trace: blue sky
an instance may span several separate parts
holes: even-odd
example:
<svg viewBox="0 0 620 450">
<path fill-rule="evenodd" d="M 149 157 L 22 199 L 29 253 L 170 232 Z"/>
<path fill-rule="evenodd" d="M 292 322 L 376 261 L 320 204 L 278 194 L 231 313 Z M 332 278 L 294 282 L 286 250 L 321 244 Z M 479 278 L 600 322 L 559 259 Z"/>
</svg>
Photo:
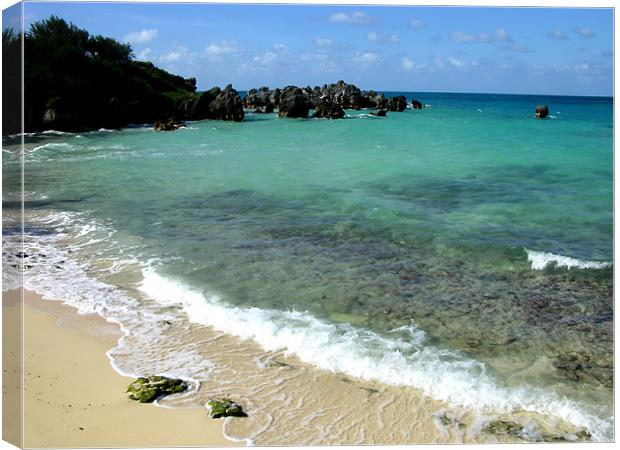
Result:
<svg viewBox="0 0 620 450">
<path fill-rule="evenodd" d="M 145 4 L 94 3 L 88 4 L 39 3 L 27 2 L 24 11 L 26 25 L 55 14 L 93 33 L 112 37 L 131 44 L 137 59 L 149 60 L 168 71 L 197 78 L 199 90 L 229 83 L 242 90 L 260 86 L 312 85 L 345 80 L 365 89 L 413 91 L 483 92 L 582 95 L 613 95 L 613 13 L 611 9 L 539 8 L 418 7 L 272 5 Z"/>
</svg>

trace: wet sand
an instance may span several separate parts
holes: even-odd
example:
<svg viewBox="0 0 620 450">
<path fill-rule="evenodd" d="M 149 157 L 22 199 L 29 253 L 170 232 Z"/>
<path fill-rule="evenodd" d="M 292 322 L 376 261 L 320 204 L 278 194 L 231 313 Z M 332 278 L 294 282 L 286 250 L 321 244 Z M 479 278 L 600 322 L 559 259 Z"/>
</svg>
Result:
<svg viewBox="0 0 620 450">
<path fill-rule="evenodd" d="M 120 375 L 112 368 L 105 352 L 113 347 L 120 335 L 119 328 L 95 315 L 79 315 L 71 308 L 56 302 L 43 301 L 37 294 L 26 292 L 24 312 L 24 403 L 25 435 L 24 447 L 84 447 L 227 446 L 236 444 L 225 438 L 222 427 L 224 421 L 209 419 L 205 408 L 167 408 L 133 402 L 127 399 L 125 390 L 131 379 Z M 5 303 L 4 313 L 19 315 L 18 305 Z"/>
</svg>

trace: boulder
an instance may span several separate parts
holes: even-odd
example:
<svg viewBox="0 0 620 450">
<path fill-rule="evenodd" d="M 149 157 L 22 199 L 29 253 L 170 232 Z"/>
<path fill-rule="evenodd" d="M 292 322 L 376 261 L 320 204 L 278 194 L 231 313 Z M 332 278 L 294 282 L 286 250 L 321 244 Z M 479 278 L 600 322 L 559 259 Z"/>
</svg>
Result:
<svg viewBox="0 0 620 450">
<path fill-rule="evenodd" d="M 307 117 L 311 106 L 311 103 L 300 88 L 293 86 L 288 86 L 281 90 L 279 101 L 279 116 L 282 117 L 297 118 L 301 117 L 303 118 Z"/>
<path fill-rule="evenodd" d="M 211 119 L 241 122 L 244 117 L 243 103 L 237 91 L 229 84 L 222 90 L 208 106 L 208 114 L 207 118 Z"/>
<path fill-rule="evenodd" d="M 380 109 L 380 110 L 372 112 L 369 114 L 371 115 L 379 117 L 386 117 L 387 115 L 387 110 L 385 109 Z"/>
<path fill-rule="evenodd" d="M 157 131 L 175 131 L 182 127 L 182 123 L 178 121 L 175 118 L 171 117 L 163 120 L 156 120 L 153 128 Z"/>
<path fill-rule="evenodd" d="M 180 379 L 173 379 L 161 376 L 150 376 L 148 377 L 141 377 L 137 379 L 129 385 L 126 391 L 130 399 L 143 403 L 150 403 L 162 396 L 183 392 L 188 389 L 187 383 Z"/>
<path fill-rule="evenodd" d="M 265 104 L 267 105 L 260 107 L 262 106 L 256 107 L 256 109 L 254 111 L 255 114 L 266 114 L 271 113 L 274 111 L 274 107 L 273 104 L 269 103 Z"/>
<path fill-rule="evenodd" d="M 222 90 L 217 86 L 209 90 L 195 95 L 183 103 L 180 108 L 181 114 L 189 120 L 202 120 L 206 119 L 236 121 L 240 122 L 244 119 L 243 102 L 237 91 L 230 84 Z"/>
<path fill-rule="evenodd" d="M 416 99 L 413 99 L 411 104 L 413 109 L 423 109 L 423 107 L 424 107 L 422 103 Z"/>
<path fill-rule="evenodd" d="M 246 95 L 243 99 L 243 104 L 245 108 L 264 108 L 269 106 L 272 110 L 275 105 L 271 98 L 271 92 L 268 87 L 262 87 L 259 89 L 251 89 Z"/>
<path fill-rule="evenodd" d="M 361 107 L 367 108 L 371 108 L 386 109 L 388 100 L 383 94 L 379 94 L 374 91 L 363 91 L 361 99 Z"/>
<path fill-rule="evenodd" d="M 496 420 L 490 422 L 485 426 L 483 431 L 491 434 L 498 435 L 508 435 L 519 436 L 523 430 L 523 426 L 513 421 Z"/>
<path fill-rule="evenodd" d="M 535 113 L 536 117 L 541 119 L 547 117 L 549 113 L 549 110 L 547 105 L 538 105 L 536 108 Z"/>
<path fill-rule="evenodd" d="M 313 116 L 319 118 L 336 119 L 340 119 L 344 117 L 345 113 L 343 109 L 334 101 L 333 97 L 323 96 L 318 99 L 315 105 L 315 112 Z"/>
<path fill-rule="evenodd" d="M 389 99 L 387 103 L 387 109 L 390 111 L 401 112 L 405 110 L 407 105 L 407 102 L 406 97 L 402 96 L 397 96 Z"/>
<path fill-rule="evenodd" d="M 357 110 L 362 108 L 362 95 L 360 89 L 354 85 L 345 83 L 342 79 L 335 84 L 325 85 L 320 91 L 321 96 L 328 96 L 333 99 L 333 102 L 345 109 L 353 109 Z"/>
<path fill-rule="evenodd" d="M 210 400 L 207 404 L 209 411 L 209 415 L 211 418 L 234 417 L 247 417 L 247 413 L 244 412 L 242 406 L 229 399 L 225 398 L 215 399 Z"/>
<path fill-rule="evenodd" d="M 219 87 L 214 87 L 214 88 L 196 95 L 183 104 L 181 108 L 190 120 L 202 120 L 208 118 L 209 114 L 209 106 L 214 99 L 219 95 L 221 91 Z"/>
</svg>

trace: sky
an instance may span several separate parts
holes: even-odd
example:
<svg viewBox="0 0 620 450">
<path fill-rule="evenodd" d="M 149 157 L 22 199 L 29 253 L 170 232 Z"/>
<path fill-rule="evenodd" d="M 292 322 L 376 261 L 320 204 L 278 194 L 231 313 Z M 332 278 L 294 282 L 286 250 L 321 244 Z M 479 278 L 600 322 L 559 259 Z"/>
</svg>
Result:
<svg viewBox="0 0 620 450">
<path fill-rule="evenodd" d="M 611 96 L 613 92 L 613 11 L 609 8 L 493 8 L 467 7 L 260 5 L 192 4 L 46 3 L 26 2 L 24 8 L 25 26 L 55 14 L 94 34 L 100 34 L 131 44 L 136 59 L 150 61 L 166 70 L 187 77 L 196 77 L 200 90 L 232 83 L 239 91 L 261 86 L 280 87 L 287 85 L 321 85 L 342 79 L 363 89 L 422 92 L 476 92 Z"/>
</svg>

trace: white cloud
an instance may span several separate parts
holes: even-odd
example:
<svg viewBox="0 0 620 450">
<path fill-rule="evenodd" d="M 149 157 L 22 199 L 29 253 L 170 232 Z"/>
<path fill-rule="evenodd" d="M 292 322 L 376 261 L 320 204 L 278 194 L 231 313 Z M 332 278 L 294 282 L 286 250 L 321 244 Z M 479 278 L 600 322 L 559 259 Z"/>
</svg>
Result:
<svg viewBox="0 0 620 450">
<path fill-rule="evenodd" d="M 397 44 L 401 41 L 400 40 L 399 36 L 395 34 L 391 35 L 390 37 L 386 39 L 376 32 L 370 31 L 372 32 L 368 32 L 367 37 L 369 41 L 382 44 L 389 43 L 393 44 Z"/>
<path fill-rule="evenodd" d="M 407 57 L 403 57 L 401 62 L 401 66 L 404 70 L 409 71 L 415 71 L 419 69 L 421 67 L 418 65 L 416 65 L 414 61 Z"/>
<path fill-rule="evenodd" d="M 553 39 L 558 40 L 564 40 L 568 39 L 568 36 L 560 30 L 558 29 L 554 29 L 547 33 L 548 36 Z"/>
<path fill-rule="evenodd" d="M 313 53 L 302 53 L 299 57 L 303 60 L 315 60 L 324 61 L 329 59 L 329 55 L 327 53 L 315 52 Z"/>
<path fill-rule="evenodd" d="M 409 23 L 410 28 L 414 29 L 418 29 L 423 27 L 424 26 L 424 22 L 422 20 L 416 19 L 411 19 Z"/>
<path fill-rule="evenodd" d="M 269 51 L 267 51 L 261 56 L 257 56 L 253 58 L 254 63 L 260 64 L 262 65 L 266 65 L 270 64 L 277 59 L 277 54 L 273 52 Z"/>
<path fill-rule="evenodd" d="M 456 57 L 452 56 L 451 55 L 448 59 L 448 61 L 452 66 L 457 68 L 461 68 L 466 66 L 466 62 Z"/>
<path fill-rule="evenodd" d="M 144 44 L 150 42 L 158 36 L 159 32 L 157 29 L 147 29 L 139 31 L 130 33 L 124 36 L 123 40 L 131 44 Z"/>
<path fill-rule="evenodd" d="M 453 42 L 460 43 L 470 43 L 474 42 L 487 43 L 495 42 L 499 41 L 504 42 L 511 42 L 512 39 L 507 31 L 503 29 L 499 28 L 493 33 L 487 33 L 485 32 L 470 34 L 460 31 L 452 32 L 450 36 Z"/>
<path fill-rule="evenodd" d="M 214 42 L 210 44 L 205 48 L 204 53 L 205 55 L 215 57 L 224 55 L 228 54 L 232 54 L 240 52 L 240 49 L 237 45 L 235 41 L 223 40 L 224 41 Z"/>
<path fill-rule="evenodd" d="M 329 39 L 320 37 L 316 37 L 314 41 L 317 46 L 331 47 L 333 44 L 333 42 Z"/>
<path fill-rule="evenodd" d="M 154 53 L 152 49 L 148 48 L 145 48 L 137 54 L 137 59 L 140 60 L 146 60 L 150 59 L 154 57 Z"/>
<path fill-rule="evenodd" d="M 585 27 L 579 27 L 575 29 L 576 33 L 585 38 L 593 38 L 597 35 L 589 28 Z"/>
<path fill-rule="evenodd" d="M 167 63 L 180 61 L 182 57 L 182 53 L 178 51 L 171 51 L 171 52 L 164 54 L 160 56 L 159 61 L 163 63 Z"/>
<path fill-rule="evenodd" d="M 574 66 L 574 70 L 578 72 L 585 73 L 589 72 L 590 69 L 590 65 L 585 63 L 581 63 Z"/>
<path fill-rule="evenodd" d="M 380 61 L 379 55 L 377 53 L 371 52 L 361 52 L 363 53 L 358 53 L 353 59 L 354 62 L 359 63 L 367 64 L 376 63 Z"/>
<path fill-rule="evenodd" d="M 496 30 L 495 35 L 497 39 L 497 40 L 505 42 L 510 42 L 513 40 L 512 39 L 507 31 L 503 29 L 500 28 Z"/>
<path fill-rule="evenodd" d="M 514 52 L 519 53 L 529 53 L 533 51 L 529 48 L 525 46 L 515 43 L 514 43 L 508 47 L 508 49 Z"/>
<path fill-rule="evenodd" d="M 459 43 L 464 43 L 473 42 L 477 40 L 477 35 L 471 34 L 467 34 L 461 31 L 456 31 L 451 33 L 450 37 L 451 37 L 452 41 Z"/>
<path fill-rule="evenodd" d="M 281 43 L 277 43 L 273 45 L 274 50 L 276 51 L 280 51 L 280 52 L 288 50 L 288 46 L 285 44 Z"/>
<path fill-rule="evenodd" d="M 369 22 L 370 18 L 362 12 L 356 11 L 351 14 L 347 14 L 342 12 L 332 14 L 329 19 L 331 22 L 348 23 L 355 23 L 360 24 Z"/>
</svg>

